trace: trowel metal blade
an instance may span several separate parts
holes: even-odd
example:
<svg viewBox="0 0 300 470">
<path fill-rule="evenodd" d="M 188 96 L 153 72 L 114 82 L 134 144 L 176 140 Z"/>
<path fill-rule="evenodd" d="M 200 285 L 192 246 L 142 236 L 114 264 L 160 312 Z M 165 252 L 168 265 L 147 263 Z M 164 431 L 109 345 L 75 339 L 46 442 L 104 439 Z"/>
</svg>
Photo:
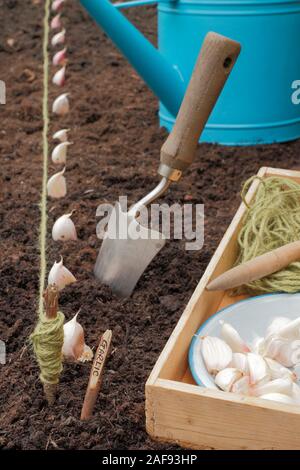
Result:
<svg viewBox="0 0 300 470">
<path fill-rule="evenodd" d="M 95 276 L 103 283 L 110 286 L 114 293 L 122 297 L 126 297 L 130 296 L 137 282 L 151 261 L 165 244 L 165 238 L 160 232 L 148 229 L 138 223 L 135 218 L 122 210 L 118 202 L 112 212 L 109 220 L 107 229 L 94 269 Z"/>
</svg>

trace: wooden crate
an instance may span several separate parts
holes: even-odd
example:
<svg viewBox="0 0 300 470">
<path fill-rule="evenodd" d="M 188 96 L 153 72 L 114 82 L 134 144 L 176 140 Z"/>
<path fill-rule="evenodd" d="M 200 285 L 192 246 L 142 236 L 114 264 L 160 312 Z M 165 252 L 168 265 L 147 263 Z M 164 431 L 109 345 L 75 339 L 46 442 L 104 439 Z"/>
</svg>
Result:
<svg viewBox="0 0 300 470">
<path fill-rule="evenodd" d="M 258 398 L 237 396 L 233 394 L 201 387 L 195 384 L 188 367 L 188 351 L 192 337 L 202 323 L 219 309 L 241 299 L 236 297 L 231 299 L 225 292 L 209 292 L 204 289 L 210 279 L 232 267 L 237 255 L 237 237 L 246 208 L 241 204 L 178 323 L 161 354 L 146 384 L 146 424 L 148 433 L 157 440 L 176 443 L 184 447 L 195 449 L 211 448 L 222 449 L 300 449 L 300 407 L 262 400 Z M 271 176 L 284 176 L 300 182 L 300 172 L 269 168 L 260 168 L 258 175 L 264 178 Z M 251 201 L 257 189 L 258 180 L 254 180 L 247 194 L 247 202 Z"/>
</svg>

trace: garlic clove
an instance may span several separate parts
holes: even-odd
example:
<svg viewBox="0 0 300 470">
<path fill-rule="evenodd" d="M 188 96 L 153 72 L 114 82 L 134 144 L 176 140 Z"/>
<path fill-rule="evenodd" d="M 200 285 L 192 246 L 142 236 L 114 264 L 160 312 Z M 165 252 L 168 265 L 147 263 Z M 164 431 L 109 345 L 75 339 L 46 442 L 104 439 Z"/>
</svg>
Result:
<svg viewBox="0 0 300 470">
<path fill-rule="evenodd" d="M 71 130 L 69 129 L 63 129 L 58 131 L 51 137 L 55 140 L 59 140 L 61 142 L 67 142 L 68 140 L 68 132 Z"/>
<path fill-rule="evenodd" d="M 281 328 L 291 321 L 286 317 L 276 317 L 271 323 L 267 329 L 266 332 L 266 338 L 267 338 L 273 335 L 276 335 Z"/>
<path fill-rule="evenodd" d="M 265 339 L 261 337 L 256 337 L 258 338 L 255 338 L 252 344 L 252 352 L 256 353 L 257 354 L 263 355 L 265 347 Z"/>
<path fill-rule="evenodd" d="M 277 337 L 278 336 L 285 339 L 293 340 L 300 339 L 300 317 L 299 317 L 294 320 L 290 321 L 285 325 L 280 328 L 277 333 Z"/>
<path fill-rule="evenodd" d="M 279 378 L 266 383 L 262 385 L 258 385 L 254 387 L 252 391 L 253 395 L 258 396 L 259 396 L 271 393 L 281 393 L 285 395 L 292 396 L 293 390 L 293 383 L 291 379 L 289 378 Z"/>
<path fill-rule="evenodd" d="M 63 259 L 61 256 L 61 260 L 59 262 L 55 262 L 50 271 L 48 277 L 48 285 L 50 285 L 55 284 L 59 290 L 61 290 L 66 286 L 75 282 L 76 282 L 76 278 L 73 275 L 63 264 Z"/>
<path fill-rule="evenodd" d="M 201 350 L 204 362 L 209 373 L 215 375 L 215 374 L 228 366 L 232 359 L 232 352 L 230 347 L 221 339 L 216 337 L 207 336 L 203 338 L 201 346 Z"/>
<path fill-rule="evenodd" d="M 56 66 L 65 64 L 66 60 L 66 56 L 67 48 L 64 48 L 56 53 L 53 57 L 52 62 L 53 66 Z"/>
<path fill-rule="evenodd" d="M 52 9 L 52 11 L 56 12 L 61 9 L 63 5 L 65 0 L 54 0 L 51 7 Z"/>
<path fill-rule="evenodd" d="M 52 237 L 54 241 L 59 241 L 77 240 L 77 235 L 75 226 L 72 220 L 71 219 L 72 213 L 68 214 L 63 215 L 57 219 L 53 226 L 52 231 Z"/>
<path fill-rule="evenodd" d="M 253 385 L 267 379 L 269 375 L 268 372 L 268 368 L 266 363 L 263 357 L 257 354 L 253 353 L 248 353 L 247 356 L 249 368 L 250 384 Z"/>
<path fill-rule="evenodd" d="M 62 68 L 55 73 L 52 80 L 53 84 L 54 84 L 61 87 L 65 84 L 66 76 L 65 78 L 66 72 L 66 66 L 63 66 Z"/>
<path fill-rule="evenodd" d="M 215 382 L 218 387 L 222 390 L 227 392 L 231 391 L 232 387 L 233 387 L 234 383 L 242 377 L 242 373 L 237 369 L 233 368 L 226 368 L 218 372 L 218 373 L 215 378 Z"/>
<path fill-rule="evenodd" d="M 232 350 L 232 352 L 241 353 L 245 353 L 250 352 L 250 350 L 246 343 L 244 342 L 235 328 L 234 328 L 228 323 L 221 321 L 221 335 L 223 340 L 229 345 Z"/>
<path fill-rule="evenodd" d="M 54 48 L 55 47 L 60 44 L 63 44 L 65 41 L 65 37 L 66 31 L 64 28 L 63 30 L 59 32 L 52 37 L 51 44 Z"/>
<path fill-rule="evenodd" d="M 265 357 L 265 360 L 267 364 L 271 379 L 284 378 L 289 378 L 293 381 L 294 381 L 298 378 L 294 372 L 283 366 L 279 363 L 271 358 Z"/>
<path fill-rule="evenodd" d="M 52 159 L 53 163 L 58 164 L 65 164 L 66 162 L 67 154 L 67 150 L 70 145 L 72 145 L 71 143 L 67 141 L 68 142 L 63 142 L 59 144 L 53 149 L 52 154 Z"/>
<path fill-rule="evenodd" d="M 298 384 L 294 383 L 292 385 L 292 398 L 294 399 L 295 403 L 300 404 L 300 388 Z"/>
<path fill-rule="evenodd" d="M 236 381 L 232 386 L 231 392 L 234 393 L 242 395 L 250 395 L 251 393 L 250 380 L 249 376 L 246 375 Z"/>
<path fill-rule="evenodd" d="M 67 192 L 66 181 L 66 180 L 64 176 L 65 168 L 62 171 L 55 174 L 48 180 L 47 187 L 48 196 L 54 198 L 60 198 L 65 196 Z"/>
<path fill-rule="evenodd" d="M 52 30 L 59 29 L 60 29 L 62 25 L 61 24 L 61 19 L 60 21 L 61 15 L 59 13 L 55 15 L 51 21 L 51 28 Z"/>
<path fill-rule="evenodd" d="M 291 367 L 297 363 L 300 359 L 300 342 L 298 341 L 291 342 L 287 339 L 285 339 L 278 337 L 272 337 L 267 343 L 265 352 L 265 356 L 275 360 L 281 364 L 286 367 Z"/>
<path fill-rule="evenodd" d="M 259 398 L 266 400 L 274 401 L 283 403 L 288 404 L 295 404 L 295 402 L 292 398 L 280 393 L 271 393 L 260 396 Z"/>
<path fill-rule="evenodd" d="M 69 98 L 68 100 L 69 93 L 65 93 L 57 97 L 53 103 L 52 109 L 53 113 L 57 114 L 58 115 L 64 115 L 68 113 L 70 108 L 69 103 Z"/>
<path fill-rule="evenodd" d="M 64 341 L 62 351 L 64 359 L 71 361 L 78 361 L 85 362 L 91 360 L 93 356 L 91 349 L 85 345 L 84 330 L 81 324 L 77 321 L 78 313 L 71 320 L 64 325 Z"/>
<path fill-rule="evenodd" d="M 248 359 L 246 355 L 241 353 L 233 353 L 231 364 L 230 363 L 231 367 L 235 368 L 239 370 L 245 375 L 246 375 L 250 372 L 249 371 Z"/>
</svg>

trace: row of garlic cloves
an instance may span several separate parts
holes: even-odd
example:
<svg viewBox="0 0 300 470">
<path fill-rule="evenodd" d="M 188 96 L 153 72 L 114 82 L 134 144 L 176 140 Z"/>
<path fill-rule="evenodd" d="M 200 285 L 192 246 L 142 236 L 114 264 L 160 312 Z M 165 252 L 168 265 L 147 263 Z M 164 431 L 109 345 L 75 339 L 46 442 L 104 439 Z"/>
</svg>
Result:
<svg viewBox="0 0 300 470">
<path fill-rule="evenodd" d="M 209 373 L 214 377 L 215 383 L 221 390 L 248 396 L 253 396 L 269 400 L 279 401 L 284 403 L 300 405 L 300 387 L 296 382 L 298 377 L 293 369 L 300 363 L 300 317 L 292 321 L 283 317 L 275 318 L 267 330 L 265 338 L 259 338 L 251 348 L 245 343 L 237 331 L 230 324 L 221 322 L 221 338 L 208 336 L 202 338 L 201 351 L 205 365 Z"/>
</svg>

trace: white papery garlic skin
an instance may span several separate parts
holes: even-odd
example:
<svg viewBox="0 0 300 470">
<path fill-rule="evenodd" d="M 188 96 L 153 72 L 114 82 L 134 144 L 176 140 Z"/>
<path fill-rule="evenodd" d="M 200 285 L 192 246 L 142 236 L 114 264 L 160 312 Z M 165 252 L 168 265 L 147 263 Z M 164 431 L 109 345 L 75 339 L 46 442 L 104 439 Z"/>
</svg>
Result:
<svg viewBox="0 0 300 470">
<path fill-rule="evenodd" d="M 229 365 L 232 360 L 232 353 L 231 349 L 224 341 L 217 337 L 207 336 L 203 338 L 201 346 L 201 350 L 204 362 L 209 373 L 213 375 L 224 369 Z"/>
<path fill-rule="evenodd" d="M 228 323 L 221 321 L 221 334 L 222 338 L 230 347 L 234 353 L 246 353 L 250 352 L 250 350 L 246 343 L 243 341 L 239 334 L 234 327 L 233 327 Z"/>
<path fill-rule="evenodd" d="M 77 234 L 75 226 L 71 218 L 72 214 L 72 213 L 68 214 L 65 214 L 58 218 L 54 224 L 52 230 L 52 237 L 54 241 L 60 241 L 77 240 Z"/>
<path fill-rule="evenodd" d="M 290 340 L 278 337 L 272 337 L 267 343 L 265 352 L 265 356 L 269 357 L 275 360 L 281 364 L 286 367 L 291 367 L 295 365 L 300 362 L 300 341 L 298 340 L 290 341 Z"/>
<path fill-rule="evenodd" d="M 67 150 L 70 145 L 72 145 L 71 143 L 67 141 L 68 142 L 63 142 L 59 144 L 53 149 L 51 158 L 52 158 L 53 163 L 58 164 L 65 164 L 66 162 L 67 154 Z"/>
<path fill-rule="evenodd" d="M 53 113 L 54 113 L 61 116 L 68 114 L 70 109 L 69 98 L 68 100 L 69 93 L 64 93 L 57 97 L 53 103 L 52 109 Z"/>
<path fill-rule="evenodd" d="M 232 368 L 226 368 L 218 372 L 218 373 L 215 378 L 215 382 L 218 387 L 222 390 L 228 392 L 230 392 L 234 384 L 237 380 L 241 379 L 242 375 L 242 374 L 238 369 Z"/>
<path fill-rule="evenodd" d="M 248 353 L 247 356 L 249 368 L 250 384 L 252 385 L 256 384 L 261 383 L 269 379 L 269 374 L 268 367 L 263 357 L 257 354 L 253 353 Z"/>
<path fill-rule="evenodd" d="M 52 81 L 52 83 L 56 85 L 61 87 L 65 84 L 66 74 L 66 66 L 64 66 L 54 74 Z"/>
<path fill-rule="evenodd" d="M 52 30 L 59 29 L 60 29 L 62 25 L 61 26 L 61 22 L 60 18 L 61 16 L 62 15 L 58 14 L 56 15 L 55 15 L 51 21 L 51 28 Z"/>
<path fill-rule="evenodd" d="M 241 353 L 233 353 L 231 364 L 231 367 L 237 368 L 239 370 L 245 375 L 246 375 L 250 372 L 249 371 L 248 359 L 246 355 Z"/>
<path fill-rule="evenodd" d="M 271 393 L 260 396 L 259 398 L 267 400 L 279 402 L 287 404 L 295 404 L 295 401 L 290 397 L 286 395 L 279 393 Z"/>
<path fill-rule="evenodd" d="M 50 271 L 48 277 L 48 285 L 50 285 L 55 284 L 59 290 L 61 290 L 68 285 L 73 283 L 76 282 L 76 278 L 73 275 L 63 264 L 63 257 L 59 262 L 55 262 Z"/>
<path fill-rule="evenodd" d="M 242 395 L 250 395 L 251 393 L 250 379 L 249 376 L 243 376 L 243 377 L 237 380 L 232 386 L 231 392 Z"/>
<path fill-rule="evenodd" d="M 60 198 L 65 196 L 67 192 L 66 181 L 66 180 L 64 176 L 65 168 L 62 171 L 55 174 L 48 180 L 47 187 L 48 196 L 54 198 Z"/>
<path fill-rule="evenodd" d="M 53 57 L 52 62 L 53 66 L 56 66 L 65 64 L 66 60 L 66 56 L 67 48 L 65 48 L 60 51 L 57 52 Z"/>
<path fill-rule="evenodd" d="M 65 0 L 54 0 L 51 7 L 52 9 L 52 11 L 57 12 L 63 5 Z"/>
<path fill-rule="evenodd" d="M 66 31 L 64 28 L 63 30 L 53 36 L 51 42 L 52 46 L 55 47 L 60 44 L 63 44 L 65 41 L 65 37 Z"/>
<path fill-rule="evenodd" d="M 262 385 L 260 385 L 253 387 L 252 391 L 253 395 L 258 396 L 260 396 L 271 393 L 281 393 L 285 395 L 292 396 L 293 390 L 293 383 L 291 379 L 287 378 L 279 378 L 266 383 Z"/>
<path fill-rule="evenodd" d="M 91 349 L 85 344 L 84 331 L 82 326 L 77 320 L 78 312 L 71 320 L 64 325 L 64 341 L 62 351 L 65 360 L 76 362 L 78 361 L 83 362 L 90 361 L 93 357 L 93 353 Z"/>
<path fill-rule="evenodd" d="M 68 132 L 71 130 L 69 129 L 63 129 L 58 131 L 51 137 L 55 140 L 59 140 L 61 142 L 67 142 L 68 140 Z"/>
</svg>

